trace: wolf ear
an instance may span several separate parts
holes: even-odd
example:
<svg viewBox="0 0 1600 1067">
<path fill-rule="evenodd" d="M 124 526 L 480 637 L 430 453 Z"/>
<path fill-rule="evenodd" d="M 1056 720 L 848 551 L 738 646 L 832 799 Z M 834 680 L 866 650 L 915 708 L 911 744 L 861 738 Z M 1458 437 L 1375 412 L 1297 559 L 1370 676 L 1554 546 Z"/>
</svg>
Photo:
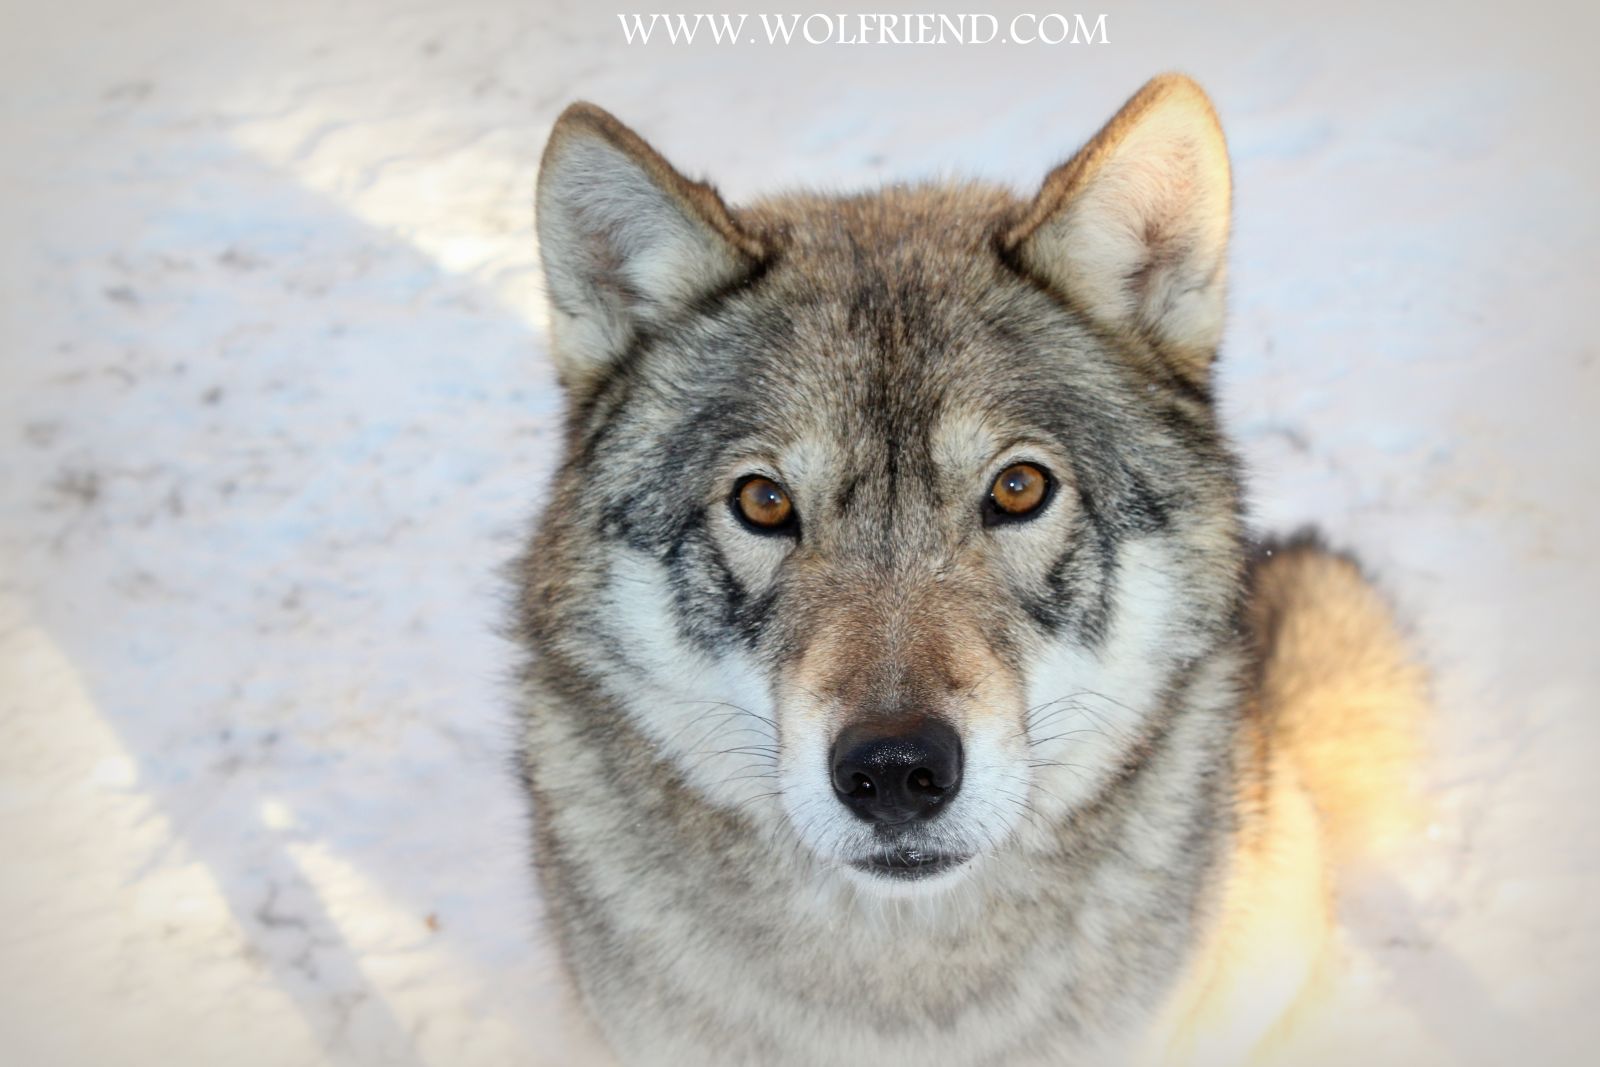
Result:
<svg viewBox="0 0 1600 1067">
<path fill-rule="evenodd" d="M 1186 76 L 1167 73 L 1148 82 L 1084 148 L 1049 175 L 1035 201 L 1019 221 L 1002 235 L 1002 247 L 1042 282 L 1105 327 L 1142 336 L 1174 371 L 1196 384 L 1204 380 L 1220 340 L 1224 316 L 1225 258 L 1230 216 L 1231 180 L 1225 141 L 1215 112 L 1202 89 Z"/>
<path fill-rule="evenodd" d="M 536 197 L 536 222 L 550 305 L 552 349 L 562 383 L 569 388 L 581 386 L 602 372 L 642 334 L 676 316 L 696 300 L 749 274 L 765 253 L 759 241 L 741 230 L 712 186 L 684 178 L 642 139 L 602 109 L 582 102 L 569 106 L 557 120 L 542 158 Z"/>
</svg>

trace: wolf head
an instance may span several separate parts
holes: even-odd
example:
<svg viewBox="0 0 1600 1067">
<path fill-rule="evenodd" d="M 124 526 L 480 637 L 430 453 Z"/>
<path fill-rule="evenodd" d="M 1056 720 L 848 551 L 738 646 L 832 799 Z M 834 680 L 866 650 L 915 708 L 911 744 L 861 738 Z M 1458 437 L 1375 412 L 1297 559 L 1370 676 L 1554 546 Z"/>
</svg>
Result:
<svg viewBox="0 0 1600 1067">
<path fill-rule="evenodd" d="M 1167 75 L 1148 84 L 1028 202 L 979 185 L 896 188 L 854 197 L 786 196 L 734 210 L 710 186 L 689 180 L 605 111 L 578 103 L 558 120 L 542 162 L 536 211 L 551 310 L 552 351 L 567 397 L 566 451 L 531 559 L 524 606 L 546 680 L 591 702 L 595 743 L 621 730 L 644 740 L 652 768 L 605 763 L 614 790 L 649 788 L 663 768 L 698 802 L 727 809 L 772 840 L 804 844 L 778 853 L 888 892 L 920 892 L 951 883 L 993 853 L 1039 847 L 1138 763 L 1208 651 L 1230 636 L 1242 561 L 1234 464 L 1216 428 L 1209 379 L 1223 320 L 1230 179 L 1224 140 L 1206 96 L 1188 79 Z"/>
</svg>

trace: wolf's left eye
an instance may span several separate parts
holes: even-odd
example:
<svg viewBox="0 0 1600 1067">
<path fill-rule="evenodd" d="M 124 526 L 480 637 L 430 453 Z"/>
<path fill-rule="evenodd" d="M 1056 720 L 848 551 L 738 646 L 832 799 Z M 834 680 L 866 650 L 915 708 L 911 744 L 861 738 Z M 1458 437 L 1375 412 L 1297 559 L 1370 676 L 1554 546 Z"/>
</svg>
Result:
<svg viewBox="0 0 1600 1067">
<path fill-rule="evenodd" d="M 786 491 L 778 483 L 759 475 L 747 475 L 735 484 L 732 501 L 733 510 L 747 527 L 758 533 L 787 533 L 793 530 L 796 520 L 793 505 Z"/>
<path fill-rule="evenodd" d="M 1048 471 L 1032 463 L 1017 463 L 1003 470 L 994 482 L 984 510 L 985 526 L 1030 518 L 1040 510 L 1051 494 L 1053 481 Z"/>
</svg>

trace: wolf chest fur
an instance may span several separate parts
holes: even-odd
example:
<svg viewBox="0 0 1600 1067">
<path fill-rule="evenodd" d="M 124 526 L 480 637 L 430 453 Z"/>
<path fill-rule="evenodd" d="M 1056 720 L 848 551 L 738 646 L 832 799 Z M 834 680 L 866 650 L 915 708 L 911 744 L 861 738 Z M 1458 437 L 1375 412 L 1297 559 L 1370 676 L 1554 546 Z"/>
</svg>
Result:
<svg viewBox="0 0 1600 1067">
<path fill-rule="evenodd" d="M 1303 542 L 1267 554 L 1246 543 L 1237 464 L 1217 420 L 1211 373 L 1222 332 L 1231 187 L 1226 147 L 1210 102 L 1189 79 L 1167 75 L 1148 84 L 1029 200 L 980 184 L 894 187 L 856 196 L 790 195 L 732 208 L 598 108 L 578 103 L 557 121 L 542 163 L 536 209 L 550 303 L 552 353 L 567 397 L 564 454 L 519 576 L 519 626 L 528 645 L 522 766 L 534 808 L 536 863 L 553 929 L 582 1004 L 615 1056 L 627 1064 L 1242 1062 L 1259 1051 L 1311 978 L 1325 939 L 1331 866 L 1379 830 L 1405 776 L 1421 685 L 1379 600 L 1350 563 Z"/>
</svg>

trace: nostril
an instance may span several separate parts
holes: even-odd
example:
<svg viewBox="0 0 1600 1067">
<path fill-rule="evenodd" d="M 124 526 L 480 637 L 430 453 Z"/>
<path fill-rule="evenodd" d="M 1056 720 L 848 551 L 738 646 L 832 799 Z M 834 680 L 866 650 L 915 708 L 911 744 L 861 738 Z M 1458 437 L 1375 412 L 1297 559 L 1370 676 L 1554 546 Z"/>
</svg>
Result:
<svg viewBox="0 0 1600 1067">
<path fill-rule="evenodd" d="M 912 791 L 930 797 L 936 797 L 943 794 L 944 789 L 937 784 L 934 775 L 928 768 L 920 767 L 912 772 L 908 779 L 908 783 Z"/>
<path fill-rule="evenodd" d="M 874 782 L 865 773 L 855 772 L 852 777 L 852 788 L 845 794 L 853 799 L 864 800 L 874 797 L 877 791 Z"/>
</svg>

